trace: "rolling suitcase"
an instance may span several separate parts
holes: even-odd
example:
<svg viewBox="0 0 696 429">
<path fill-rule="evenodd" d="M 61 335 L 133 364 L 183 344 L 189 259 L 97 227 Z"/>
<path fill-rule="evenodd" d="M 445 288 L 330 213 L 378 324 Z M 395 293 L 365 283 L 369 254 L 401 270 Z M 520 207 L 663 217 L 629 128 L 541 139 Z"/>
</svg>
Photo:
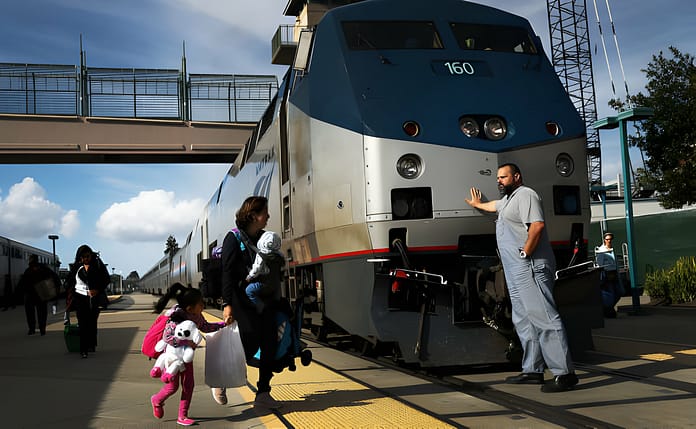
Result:
<svg viewBox="0 0 696 429">
<path fill-rule="evenodd" d="M 76 324 L 67 324 L 64 328 L 64 337 L 67 348 L 69 352 L 80 352 L 80 339 L 79 326 Z"/>
</svg>

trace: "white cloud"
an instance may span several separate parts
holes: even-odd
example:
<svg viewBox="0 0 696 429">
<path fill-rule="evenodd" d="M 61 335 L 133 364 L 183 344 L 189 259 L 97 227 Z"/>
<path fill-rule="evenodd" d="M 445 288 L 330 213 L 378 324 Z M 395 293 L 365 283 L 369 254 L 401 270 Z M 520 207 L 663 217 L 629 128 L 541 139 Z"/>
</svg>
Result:
<svg viewBox="0 0 696 429">
<path fill-rule="evenodd" d="M 69 238 L 78 231 L 80 226 L 78 212 L 74 210 L 66 211 L 59 205 L 47 199 L 45 189 L 31 177 L 25 177 L 22 182 L 12 185 L 6 198 L 0 200 L 0 234 L 22 240 L 39 238 L 49 234 L 59 232 Z"/>
<path fill-rule="evenodd" d="M 114 203 L 105 211 L 101 214 L 96 224 L 97 234 L 102 237 L 124 242 L 143 242 L 154 241 L 163 243 L 170 234 L 182 241 L 183 235 L 188 233 L 196 218 L 200 213 L 205 203 L 203 199 L 182 200 L 177 202 L 174 192 L 168 192 L 160 189 L 152 191 L 143 191 L 126 202 Z"/>
<path fill-rule="evenodd" d="M 80 224 L 77 210 L 70 210 L 65 213 L 61 219 L 60 233 L 67 237 L 74 237 L 76 233 L 79 229 Z"/>
</svg>

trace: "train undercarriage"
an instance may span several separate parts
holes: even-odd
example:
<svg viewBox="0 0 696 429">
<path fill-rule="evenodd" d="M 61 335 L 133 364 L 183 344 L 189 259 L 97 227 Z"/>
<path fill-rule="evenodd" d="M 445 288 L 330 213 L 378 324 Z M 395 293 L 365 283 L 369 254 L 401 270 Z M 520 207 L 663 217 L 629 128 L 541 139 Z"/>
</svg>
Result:
<svg viewBox="0 0 696 429">
<path fill-rule="evenodd" d="M 494 248 L 481 248 L 481 242 L 495 243 L 490 236 L 470 236 L 461 238 L 458 251 L 426 254 L 411 254 L 398 239 L 391 243 L 393 252 L 373 258 L 356 258 L 290 268 L 287 293 L 291 300 L 302 299 L 304 303 L 304 326 L 322 341 L 334 335 L 338 338 L 351 337 L 357 348 L 367 354 L 386 355 L 401 363 L 432 367 L 519 362 L 523 354 L 511 318 L 511 305 L 507 294 L 502 267 Z M 557 282 L 554 293 L 559 311 L 566 327 L 572 353 L 592 348 L 591 329 L 603 326 L 598 274 L 590 262 L 564 272 Z M 478 243 L 475 250 L 471 243 Z"/>
</svg>

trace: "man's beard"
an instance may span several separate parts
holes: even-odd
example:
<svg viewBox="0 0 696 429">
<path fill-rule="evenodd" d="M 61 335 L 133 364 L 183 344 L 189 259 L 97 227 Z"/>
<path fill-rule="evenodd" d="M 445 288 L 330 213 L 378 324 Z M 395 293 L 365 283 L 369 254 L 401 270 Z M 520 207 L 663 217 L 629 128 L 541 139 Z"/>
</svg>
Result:
<svg viewBox="0 0 696 429">
<path fill-rule="evenodd" d="M 499 184 L 498 187 L 499 191 L 502 197 L 504 195 L 509 197 L 516 188 L 514 184 L 506 185 Z"/>
</svg>

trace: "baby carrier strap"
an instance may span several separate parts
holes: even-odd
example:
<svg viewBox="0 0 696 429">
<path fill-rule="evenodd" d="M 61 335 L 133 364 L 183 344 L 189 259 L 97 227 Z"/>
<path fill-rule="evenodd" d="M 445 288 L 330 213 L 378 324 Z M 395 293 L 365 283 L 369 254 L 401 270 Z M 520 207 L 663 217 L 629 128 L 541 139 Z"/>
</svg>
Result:
<svg viewBox="0 0 696 429">
<path fill-rule="evenodd" d="M 246 265 L 247 270 L 251 270 L 251 264 L 255 257 L 258 252 L 258 248 L 253 244 L 245 232 L 234 227 L 231 231 L 235 236 L 239 244 L 240 248 L 243 253 L 247 255 L 248 259 Z"/>
</svg>

